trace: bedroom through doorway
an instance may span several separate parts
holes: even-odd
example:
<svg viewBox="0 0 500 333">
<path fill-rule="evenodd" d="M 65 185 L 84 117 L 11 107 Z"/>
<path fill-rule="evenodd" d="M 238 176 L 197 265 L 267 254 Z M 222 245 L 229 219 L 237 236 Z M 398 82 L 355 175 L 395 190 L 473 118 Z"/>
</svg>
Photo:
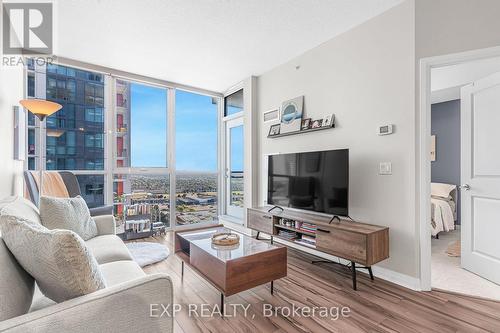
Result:
<svg viewBox="0 0 500 333">
<path fill-rule="evenodd" d="M 478 112 L 474 108 L 476 101 L 467 97 L 474 94 L 470 92 L 475 82 L 480 82 L 494 73 L 500 73 L 500 57 L 459 63 L 455 65 L 431 68 L 431 199 L 431 288 L 491 299 L 500 300 L 500 284 L 474 269 L 470 269 L 471 263 L 463 260 L 464 254 L 463 247 L 470 249 L 471 235 L 472 231 L 486 233 L 489 225 L 481 220 L 482 229 L 478 229 L 477 217 L 471 218 L 471 207 L 475 205 L 475 197 L 470 195 L 470 182 L 464 174 L 468 174 L 470 170 L 462 165 L 467 159 L 462 158 L 464 140 L 478 140 L 475 125 L 467 124 L 470 117 L 471 121 L 476 115 L 469 117 L 465 109 L 472 103 L 469 113 Z M 490 244 L 485 247 L 495 252 L 498 245 Z M 466 222 L 466 228 L 462 228 L 463 218 L 470 218 Z M 478 163 L 477 158 L 473 157 L 470 164 Z M 489 236 L 483 236 L 482 241 L 487 242 Z M 495 218 L 494 214 L 487 217 L 487 219 Z M 482 106 L 486 111 L 490 106 Z M 471 258 L 470 251 L 465 254 Z M 472 126 L 472 133 L 467 133 Z"/>
</svg>

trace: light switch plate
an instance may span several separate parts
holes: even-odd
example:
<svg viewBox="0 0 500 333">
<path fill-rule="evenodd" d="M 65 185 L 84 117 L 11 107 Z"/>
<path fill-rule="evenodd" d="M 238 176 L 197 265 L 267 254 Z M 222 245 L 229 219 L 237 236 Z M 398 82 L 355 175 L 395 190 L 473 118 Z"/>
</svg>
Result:
<svg viewBox="0 0 500 333">
<path fill-rule="evenodd" d="M 392 163 L 390 162 L 380 162 L 379 167 L 379 175 L 392 175 Z"/>
</svg>

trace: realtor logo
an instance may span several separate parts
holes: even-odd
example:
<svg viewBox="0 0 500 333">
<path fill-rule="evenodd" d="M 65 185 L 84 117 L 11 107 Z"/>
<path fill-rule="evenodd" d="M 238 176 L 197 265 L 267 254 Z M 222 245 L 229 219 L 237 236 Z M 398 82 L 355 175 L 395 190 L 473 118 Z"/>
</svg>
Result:
<svg viewBox="0 0 500 333">
<path fill-rule="evenodd" d="M 53 3 L 3 3 L 3 53 L 12 55 L 17 54 L 31 55 L 38 54 L 52 54 L 53 46 Z"/>
</svg>

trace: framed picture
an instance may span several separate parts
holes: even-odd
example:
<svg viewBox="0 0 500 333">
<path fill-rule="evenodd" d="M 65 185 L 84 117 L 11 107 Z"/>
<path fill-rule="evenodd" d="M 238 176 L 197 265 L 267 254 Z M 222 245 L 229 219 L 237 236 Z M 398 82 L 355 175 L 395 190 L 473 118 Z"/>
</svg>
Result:
<svg viewBox="0 0 500 333">
<path fill-rule="evenodd" d="M 333 114 L 329 114 L 324 116 L 322 124 L 322 127 L 332 127 L 334 124 L 334 118 L 335 118 Z"/>
<path fill-rule="evenodd" d="M 316 120 L 312 121 L 311 129 L 312 127 L 312 129 L 317 128 L 323 127 L 322 126 L 323 119 L 318 119 L 320 120 Z"/>
<path fill-rule="evenodd" d="M 271 127 L 270 127 L 268 136 L 274 136 L 280 134 L 280 124 L 273 124 L 275 125 L 271 125 Z"/>
<path fill-rule="evenodd" d="M 310 128 L 311 122 L 311 118 L 305 118 L 307 119 L 303 119 L 301 125 L 301 130 L 306 130 Z"/>
<path fill-rule="evenodd" d="M 293 99 L 283 102 L 281 109 L 281 127 L 280 129 L 281 133 L 287 133 L 301 130 L 301 123 L 303 111 L 303 96 L 300 96 Z"/>
<path fill-rule="evenodd" d="M 280 119 L 280 110 L 279 108 L 275 108 L 275 109 L 270 110 L 263 113 L 263 119 L 264 123 L 275 121 Z"/>
</svg>

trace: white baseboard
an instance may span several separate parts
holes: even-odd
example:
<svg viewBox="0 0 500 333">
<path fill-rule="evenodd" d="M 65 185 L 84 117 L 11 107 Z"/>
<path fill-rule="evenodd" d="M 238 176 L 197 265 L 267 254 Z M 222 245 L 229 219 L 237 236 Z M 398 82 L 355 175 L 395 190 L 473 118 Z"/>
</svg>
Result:
<svg viewBox="0 0 500 333">
<path fill-rule="evenodd" d="M 385 268 L 377 266 L 373 266 L 372 269 L 374 276 L 381 279 L 391 282 L 404 287 L 410 289 L 417 291 L 421 291 L 420 279 L 413 277 Z"/>
</svg>

